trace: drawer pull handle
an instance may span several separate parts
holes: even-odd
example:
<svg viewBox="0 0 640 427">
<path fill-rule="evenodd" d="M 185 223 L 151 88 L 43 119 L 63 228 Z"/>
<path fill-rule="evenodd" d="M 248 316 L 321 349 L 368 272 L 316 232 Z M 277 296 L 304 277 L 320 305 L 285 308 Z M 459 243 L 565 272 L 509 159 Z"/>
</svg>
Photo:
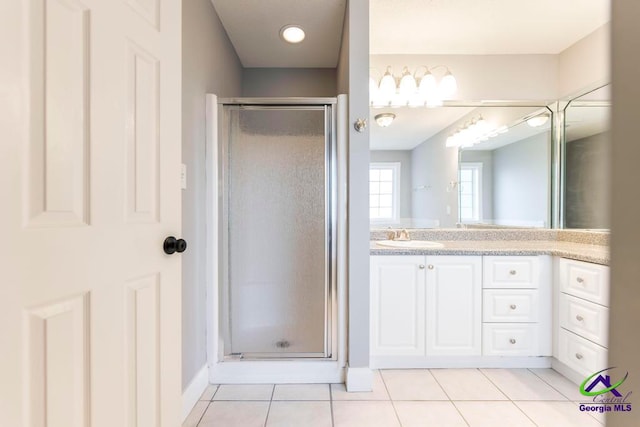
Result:
<svg viewBox="0 0 640 427">
<path fill-rule="evenodd" d="M 508 341 L 512 344 L 516 344 L 516 339 L 512 338 Z"/>
<path fill-rule="evenodd" d="M 424 264 L 420 264 L 419 267 L 419 269 L 424 269 L 425 267 L 425 265 Z"/>
<path fill-rule="evenodd" d="M 576 280 L 577 282 L 582 284 L 583 282 L 584 284 L 584 279 L 581 277 L 577 277 Z"/>
<path fill-rule="evenodd" d="M 517 273 L 517 271 L 515 270 L 510 270 L 509 274 L 512 275 L 516 275 Z"/>
<path fill-rule="evenodd" d="M 583 357 L 583 355 L 579 353 L 576 353 L 575 356 L 578 360 L 581 360 Z"/>
<path fill-rule="evenodd" d="M 431 270 L 435 269 L 434 268 L 434 266 L 432 265 L 428 265 L 428 269 Z"/>
<path fill-rule="evenodd" d="M 580 321 L 581 322 L 585 319 L 580 315 L 576 315 L 576 320 Z"/>
<path fill-rule="evenodd" d="M 511 304 L 510 307 L 510 309 L 514 310 L 518 307 L 514 304 Z"/>
</svg>

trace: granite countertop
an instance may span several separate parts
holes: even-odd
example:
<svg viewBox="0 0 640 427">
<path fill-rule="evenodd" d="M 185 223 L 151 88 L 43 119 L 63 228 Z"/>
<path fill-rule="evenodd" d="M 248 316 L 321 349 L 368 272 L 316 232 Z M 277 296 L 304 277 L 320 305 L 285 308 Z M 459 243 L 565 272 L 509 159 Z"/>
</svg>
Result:
<svg viewBox="0 0 640 427">
<path fill-rule="evenodd" d="M 376 244 L 374 239 L 370 247 L 370 255 L 518 255 L 522 256 L 529 255 L 550 255 L 599 264 L 608 265 L 610 259 L 608 246 L 553 240 L 440 240 L 437 241 L 445 246 L 441 248 L 423 249 L 411 249 L 383 247 Z"/>
</svg>

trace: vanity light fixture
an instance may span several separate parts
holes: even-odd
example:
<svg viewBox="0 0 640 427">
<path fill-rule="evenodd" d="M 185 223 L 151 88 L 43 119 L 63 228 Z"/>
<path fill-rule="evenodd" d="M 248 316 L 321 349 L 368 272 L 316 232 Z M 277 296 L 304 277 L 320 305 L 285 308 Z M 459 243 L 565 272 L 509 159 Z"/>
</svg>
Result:
<svg viewBox="0 0 640 427">
<path fill-rule="evenodd" d="M 530 118 L 526 120 L 527 124 L 531 127 L 538 127 L 544 125 L 549 119 L 549 115 L 547 114 L 541 114 Z"/>
<path fill-rule="evenodd" d="M 489 123 L 481 116 L 468 122 L 447 138 L 446 143 L 446 147 L 469 147 L 508 131 L 508 127 L 504 126 L 496 127 Z"/>
<path fill-rule="evenodd" d="M 457 81 L 447 66 L 439 65 L 430 68 L 426 66 L 419 66 L 412 74 L 407 66 L 403 66 L 401 77 L 394 77 L 391 66 L 387 66 L 385 73 L 377 83 L 373 77 L 369 78 L 370 105 L 374 107 L 400 107 L 404 106 L 415 107 L 434 107 L 443 105 L 443 100 L 452 98 L 457 89 Z M 439 82 L 432 71 L 444 68 L 445 72 Z"/>
<path fill-rule="evenodd" d="M 280 29 L 280 35 L 282 39 L 289 43 L 296 44 L 302 42 L 305 38 L 305 32 L 300 26 L 296 25 L 286 25 Z"/>
<path fill-rule="evenodd" d="M 391 124 L 394 120 L 396 116 L 394 113 L 380 113 L 382 114 L 377 114 L 374 118 L 377 124 L 381 127 L 387 127 L 391 125 Z"/>
</svg>

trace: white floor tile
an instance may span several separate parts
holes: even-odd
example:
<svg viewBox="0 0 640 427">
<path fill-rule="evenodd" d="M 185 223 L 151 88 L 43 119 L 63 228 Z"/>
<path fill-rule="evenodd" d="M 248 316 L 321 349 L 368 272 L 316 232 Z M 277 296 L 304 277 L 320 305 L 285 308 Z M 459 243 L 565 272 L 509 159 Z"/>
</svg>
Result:
<svg viewBox="0 0 640 427">
<path fill-rule="evenodd" d="M 284 384 L 282 385 L 276 385 L 273 397 L 273 400 L 312 400 L 316 401 L 325 400 L 330 400 L 329 384 Z"/>
<path fill-rule="evenodd" d="M 214 401 L 225 400 L 265 400 L 267 401 L 271 399 L 274 386 L 272 385 L 246 385 L 220 385 L 213 398 Z"/>
<path fill-rule="evenodd" d="M 344 384 L 331 384 L 331 396 L 333 400 L 389 400 L 389 396 L 387 392 L 379 371 L 374 371 L 373 376 L 373 388 L 372 392 L 347 392 Z"/>
<path fill-rule="evenodd" d="M 572 402 L 540 402 L 529 401 L 525 402 L 514 402 L 540 427 L 602 427 L 602 424 L 598 422 L 595 418 L 586 413 L 579 410 L 579 407 Z"/>
<path fill-rule="evenodd" d="M 585 397 L 579 391 L 579 386 L 575 384 L 554 370 L 549 368 L 550 369 L 530 369 L 533 373 L 542 379 L 570 400 L 577 401 L 584 401 Z"/>
<path fill-rule="evenodd" d="M 544 400 L 563 401 L 568 399 L 527 369 L 482 369 L 481 371 L 504 393 L 512 400 Z"/>
<path fill-rule="evenodd" d="M 461 402 L 453 402 L 466 420 L 470 427 L 531 427 L 535 427 L 535 425 L 513 402 L 501 401 L 497 402 L 477 401 L 459 401 Z"/>
<path fill-rule="evenodd" d="M 333 403 L 334 427 L 400 427 L 399 423 L 392 405 L 391 401 L 381 401 L 377 402 L 365 401 L 337 401 Z"/>
<path fill-rule="evenodd" d="M 331 410 L 331 404 L 327 401 L 274 401 L 271 405 L 266 426 L 271 427 L 332 427 Z"/>
<path fill-rule="evenodd" d="M 198 427 L 263 427 L 265 423 L 269 407 L 270 402 L 253 402 L 229 401 L 217 402 L 215 401 L 210 403 Z"/>
<path fill-rule="evenodd" d="M 196 427 L 202 416 L 209 405 L 209 401 L 198 401 L 195 405 L 191 412 L 185 420 L 182 425 L 182 427 Z"/>
<path fill-rule="evenodd" d="M 450 427 L 467 427 L 467 424 L 453 404 L 447 401 L 426 401 L 422 402 L 412 401 L 396 401 L 394 404 L 397 414 L 403 427 L 423 427 L 427 426 Z"/>
<path fill-rule="evenodd" d="M 451 400 L 485 400 L 492 401 L 508 399 L 486 376 L 476 369 L 431 369 L 430 371 L 447 394 Z"/>
<path fill-rule="evenodd" d="M 199 400 L 204 401 L 211 401 L 218 387 L 217 385 L 208 385 Z"/>
<path fill-rule="evenodd" d="M 404 369 L 402 370 L 385 370 L 381 371 L 383 378 L 392 400 L 448 400 L 446 395 L 433 376 L 427 369 Z"/>
</svg>

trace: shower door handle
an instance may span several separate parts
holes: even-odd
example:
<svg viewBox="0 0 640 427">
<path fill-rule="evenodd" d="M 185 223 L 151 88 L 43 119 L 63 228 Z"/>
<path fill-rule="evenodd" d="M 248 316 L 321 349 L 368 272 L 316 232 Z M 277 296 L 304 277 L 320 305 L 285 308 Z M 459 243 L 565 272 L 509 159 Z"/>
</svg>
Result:
<svg viewBox="0 0 640 427">
<path fill-rule="evenodd" d="M 181 253 L 185 251 L 187 247 L 187 242 L 183 239 L 177 239 L 173 236 L 168 236 L 164 241 L 163 245 L 163 249 L 166 254 L 170 255 L 176 252 Z"/>
</svg>

